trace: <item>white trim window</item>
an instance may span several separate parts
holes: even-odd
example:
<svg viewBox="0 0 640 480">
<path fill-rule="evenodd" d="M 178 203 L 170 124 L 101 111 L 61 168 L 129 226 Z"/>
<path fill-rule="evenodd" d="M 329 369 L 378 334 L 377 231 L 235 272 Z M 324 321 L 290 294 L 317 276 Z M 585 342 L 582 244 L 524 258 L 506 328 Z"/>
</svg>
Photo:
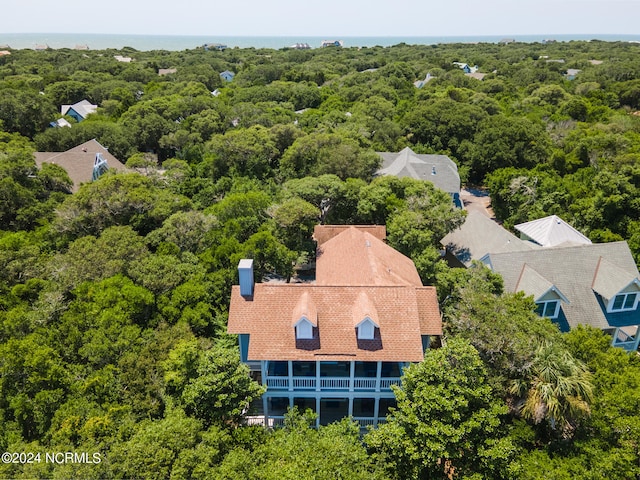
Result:
<svg viewBox="0 0 640 480">
<path fill-rule="evenodd" d="M 536 302 L 537 306 L 537 313 L 542 317 L 553 319 L 557 318 L 559 314 L 560 308 L 560 300 L 550 300 L 548 301 L 544 301 Z"/>
<path fill-rule="evenodd" d="M 358 339 L 365 340 L 373 340 L 375 337 L 375 329 L 377 326 L 369 317 L 365 317 L 363 321 L 358 324 L 357 329 L 357 335 Z"/>
<path fill-rule="evenodd" d="M 630 292 L 628 293 L 623 293 L 616 295 L 610 303 L 609 312 L 617 312 L 633 310 L 637 309 L 638 297 L 638 292 Z"/>
<path fill-rule="evenodd" d="M 302 317 L 295 325 L 296 339 L 313 339 L 313 325 L 306 317 Z"/>
</svg>

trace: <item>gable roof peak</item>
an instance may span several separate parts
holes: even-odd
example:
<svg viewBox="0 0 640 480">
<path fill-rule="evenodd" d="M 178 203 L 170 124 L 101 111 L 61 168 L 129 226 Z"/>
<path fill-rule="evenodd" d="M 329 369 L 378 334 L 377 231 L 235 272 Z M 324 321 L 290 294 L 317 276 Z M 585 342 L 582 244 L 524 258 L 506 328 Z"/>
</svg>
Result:
<svg viewBox="0 0 640 480">
<path fill-rule="evenodd" d="M 551 215 L 539 219 L 515 225 L 514 228 L 538 244 L 544 247 L 550 247 L 559 245 L 564 243 L 575 244 L 592 244 L 591 240 L 559 217 L 555 215 Z"/>
<path fill-rule="evenodd" d="M 354 326 L 358 326 L 366 320 L 370 321 L 374 326 L 379 327 L 378 314 L 375 306 L 367 294 L 362 290 L 358 295 L 353 306 L 353 316 Z"/>
<path fill-rule="evenodd" d="M 309 323 L 315 327 L 317 326 L 317 308 L 308 291 L 304 290 L 300 296 L 297 303 L 292 312 L 292 325 L 297 325 L 302 319 L 306 319 Z"/>
</svg>

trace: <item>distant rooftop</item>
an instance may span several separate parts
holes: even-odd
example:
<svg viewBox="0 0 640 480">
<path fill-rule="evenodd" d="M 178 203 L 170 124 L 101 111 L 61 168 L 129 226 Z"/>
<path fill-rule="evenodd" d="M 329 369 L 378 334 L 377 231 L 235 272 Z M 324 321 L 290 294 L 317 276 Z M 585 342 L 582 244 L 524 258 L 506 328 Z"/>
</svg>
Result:
<svg viewBox="0 0 640 480">
<path fill-rule="evenodd" d="M 523 234 L 525 239 L 530 240 L 544 247 L 551 247 L 563 244 L 572 244 L 576 245 L 593 243 L 587 237 L 556 215 L 550 216 L 513 226 L 515 229 Z"/>
</svg>

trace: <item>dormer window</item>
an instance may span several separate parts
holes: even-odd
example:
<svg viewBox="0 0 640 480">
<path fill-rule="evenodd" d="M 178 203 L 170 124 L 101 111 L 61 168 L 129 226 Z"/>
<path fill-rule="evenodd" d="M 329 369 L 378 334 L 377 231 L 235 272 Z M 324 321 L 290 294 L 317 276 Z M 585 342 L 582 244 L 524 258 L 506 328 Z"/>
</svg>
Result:
<svg viewBox="0 0 640 480">
<path fill-rule="evenodd" d="M 542 317 L 546 317 L 551 319 L 555 319 L 558 317 L 560 308 L 560 300 L 549 300 L 551 301 L 536 302 L 537 306 L 537 313 Z"/>
<path fill-rule="evenodd" d="M 318 328 L 317 319 L 317 310 L 311 297 L 307 291 L 304 291 L 300 297 L 297 304 L 292 313 L 292 324 L 295 329 L 295 334 L 296 340 L 309 340 L 314 338 L 314 330 Z"/>
<path fill-rule="evenodd" d="M 375 329 L 377 326 L 368 316 L 364 320 L 357 325 L 357 335 L 359 340 L 373 340 L 375 336 Z"/>
<path fill-rule="evenodd" d="M 313 339 L 313 327 L 314 327 L 310 321 L 306 317 L 302 317 L 295 325 L 296 339 L 302 340 L 305 339 Z"/>
<path fill-rule="evenodd" d="M 635 310 L 637 306 L 638 296 L 638 292 L 632 292 L 628 293 L 622 293 L 615 296 L 612 302 L 609 310 L 612 312 L 618 312 L 622 311 Z"/>
</svg>

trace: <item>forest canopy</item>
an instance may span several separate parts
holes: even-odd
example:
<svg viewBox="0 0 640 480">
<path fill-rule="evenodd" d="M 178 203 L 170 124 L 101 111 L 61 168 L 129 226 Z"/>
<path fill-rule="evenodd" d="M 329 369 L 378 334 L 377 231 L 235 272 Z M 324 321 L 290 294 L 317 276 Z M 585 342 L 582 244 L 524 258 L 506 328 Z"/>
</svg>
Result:
<svg viewBox="0 0 640 480">
<path fill-rule="evenodd" d="M 614 348 L 600 331 L 580 327 L 562 335 L 554 324 L 537 316 L 532 298 L 503 291 L 501 278 L 479 264 L 467 270 L 449 268 L 441 257 L 439 239 L 462 224 L 466 214 L 430 182 L 377 175 L 381 152 L 398 152 L 407 146 L 417 153 L 445 154 L 456 163 L 464 185 L 488 189 L 495 216 L 506 228 L 551 214 L 558 215 L 596 242 L 627 240 L 637 263 L 640 259 L 640 66 L 637 43 L 592 42 L 408 45 L 363 48 L 188 50 L 184 51 L 88 50 L 14 50 L 0 58 L 0 451 L 9 452 L 83 451 L 98 454 L 99 463 L 0 463 L 0 478 L 562 478 L 621 479 L 639 476 L 640 365 L 638 357 Z M 398 404 L 383 427 L 364 433 L 350 419 L 314 430 L 309 412 L 290 411 L 283 428 L 271 430 L 244 424 L 244 408 L 264 392 L 240 361 L 235 337 L 225 334 L 229 299 L 239 259 L 253 257 L 256 274 L 290 279 L 315 253 L 312 230 L 318 224 L 386 224 L 389 245 L 413 259 L 424 283 L 437 286 L 445 328 L 443 348 L 428 350 L 424 362 L 408 367 L 396 395 Z M 72 179 L 58 164 L 37 168 L 34 152 L 62 152 L 94 139 L 129 168 L 127 172 L 109 172 L 72 192 Z M 65 106 L 85 99 L 98 109 L 81 121 L 65 115 L 71 127 L 50 127 Z M 455 62 L 476 66 L 483 77 L 466 75 Z M 236 74 L 230 82 L 219 76 L 225 70 Z"/>
</svg>

